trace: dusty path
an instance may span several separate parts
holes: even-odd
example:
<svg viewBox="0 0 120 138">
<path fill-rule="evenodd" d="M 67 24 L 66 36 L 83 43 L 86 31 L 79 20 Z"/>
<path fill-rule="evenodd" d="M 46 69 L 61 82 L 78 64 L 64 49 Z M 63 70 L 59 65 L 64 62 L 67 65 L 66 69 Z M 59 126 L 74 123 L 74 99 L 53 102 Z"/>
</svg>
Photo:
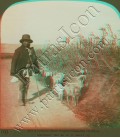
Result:
<svg viewBox="0 0 120 138">
<path fill-rule="evenodd" d="M 31 99 L 30 103 L 25 107 L 23 106 L 19 106 L 18 103 L 19 92 L 18 89 L 18 84 L 12 84 L 10 81 L 11 78 L 9 74 L 10 66 L 10 62 L 12 62 L 8 59 L 4 60 L 2 60 L 1 65 L 2 69 L 1 70 L 1 114 L 1 127 L 4 128 L 8 128 L 15 127 L 31 110 L 36 108 L 37 112 L 36 115 L 32 115 L 32 114 L 28 117 L 30 117 L 28 123 L 22 123 L 22 127 L 31 128 L 38 128 L 42 129 L 46 128 L 57 129 L 75 129 L 88 128 L 87 124 L 83 121 L 75 117 L 75 115 L 67 106 L 63 104 L 54 97 L 53 99 L 48 101 L 48 108 L 44 107 L 41 111 L 40 101 L 38 97 L 37 88 L 34 79 L 31 80 L 28 96 L 29 99 Z M 40 98 L 44 98 L 46 95 L 46 89 L 39 85 L 39 89 L 42 90 L 43 95 L 41 96 L 40 97 Z"/>
</svg>

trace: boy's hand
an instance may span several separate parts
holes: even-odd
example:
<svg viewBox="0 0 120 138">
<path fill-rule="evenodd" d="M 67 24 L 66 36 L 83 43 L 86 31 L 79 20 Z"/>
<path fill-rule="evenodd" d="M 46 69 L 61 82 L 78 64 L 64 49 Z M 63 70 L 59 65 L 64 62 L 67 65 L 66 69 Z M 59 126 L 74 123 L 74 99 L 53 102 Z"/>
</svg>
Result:
<svg viewBox="0 0 120 138">
<path fill-rule="evenodd" d="M 26 68 L 29 68 L 30 66 L 30 64 L 28 64 L 27 63 Z"/>
</svg>

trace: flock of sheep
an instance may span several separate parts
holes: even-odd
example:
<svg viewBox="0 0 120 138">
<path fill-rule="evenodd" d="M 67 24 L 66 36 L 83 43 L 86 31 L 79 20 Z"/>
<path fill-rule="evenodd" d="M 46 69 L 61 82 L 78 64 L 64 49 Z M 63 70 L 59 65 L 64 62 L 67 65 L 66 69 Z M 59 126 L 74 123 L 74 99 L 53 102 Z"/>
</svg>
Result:
<svg viewBox="0 0 120 138">
<path fill-rule="evenodd" d="M 48 77 L 51 76 L 52 80 L 51 78 L 52 84 L 52 91 L 56 94 L 58 95 L 58 99 L 61 100 L 62 103 L 64 95 L 66 95 L 66 99 L 69 106 L 70 102 L 70 97 L 72 97 L 72 101 L 75 107 L 78 104 L 80 96 L 82 95 L 82 91 L 85 85 L 86 75 L 87 71 L 84 70 L 86 69 L 81 69 L 80 75 L 74 78 L 74 80 L 69 83 L 65 80 L 65 74 L 63 73 L 57 73 L 53 75 L 53 73 L 48 70 L 50 69 L 45 68 L 43 69 L 42 70 L 43 75 L 44 73 L 44 77 Z"/>
</svg>

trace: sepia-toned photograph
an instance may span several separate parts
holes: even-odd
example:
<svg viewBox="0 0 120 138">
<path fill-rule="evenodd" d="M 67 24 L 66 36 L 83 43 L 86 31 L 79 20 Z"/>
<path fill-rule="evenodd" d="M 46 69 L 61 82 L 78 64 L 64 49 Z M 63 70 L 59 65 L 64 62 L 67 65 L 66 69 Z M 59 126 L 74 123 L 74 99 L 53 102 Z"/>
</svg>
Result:
<svg viewBox="0 0 120 138">
<path fill-rule="evenodd" d="M 108 3 L 99 1 L 27 1 L 17 2 L 9 6 L 2 15 L 1 22 L 1 46 L 0 51 L 1 59 L 0 64 L 1 68 L 0 83 L 0 114 L 1 118 L 0 127 L 2 129 L 8 129 L 20 134 L 24 130 L 85 130 L 87 131 L 101 129 L 120 129 L 120 13 L 115 7 Z M 38 132 L 37 136 L 40 136 Z"/>
</svg>

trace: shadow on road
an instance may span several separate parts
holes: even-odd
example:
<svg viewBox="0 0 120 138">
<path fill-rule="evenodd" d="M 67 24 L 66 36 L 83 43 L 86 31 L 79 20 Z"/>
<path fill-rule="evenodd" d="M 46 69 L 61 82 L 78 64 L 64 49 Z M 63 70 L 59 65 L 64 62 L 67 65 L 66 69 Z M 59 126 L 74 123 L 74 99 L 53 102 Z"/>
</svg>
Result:
<svg viewBox="0 0 120 138">
<path fill-rule="evenodd" d="M 32 101 L 38 97 L 39 97 L 47 93 L 49 90 L 48 88 L 45 88 L 40 91 L 34 93 L 32 98 L 28 99 L 28 101 Z"/>
</svg>

